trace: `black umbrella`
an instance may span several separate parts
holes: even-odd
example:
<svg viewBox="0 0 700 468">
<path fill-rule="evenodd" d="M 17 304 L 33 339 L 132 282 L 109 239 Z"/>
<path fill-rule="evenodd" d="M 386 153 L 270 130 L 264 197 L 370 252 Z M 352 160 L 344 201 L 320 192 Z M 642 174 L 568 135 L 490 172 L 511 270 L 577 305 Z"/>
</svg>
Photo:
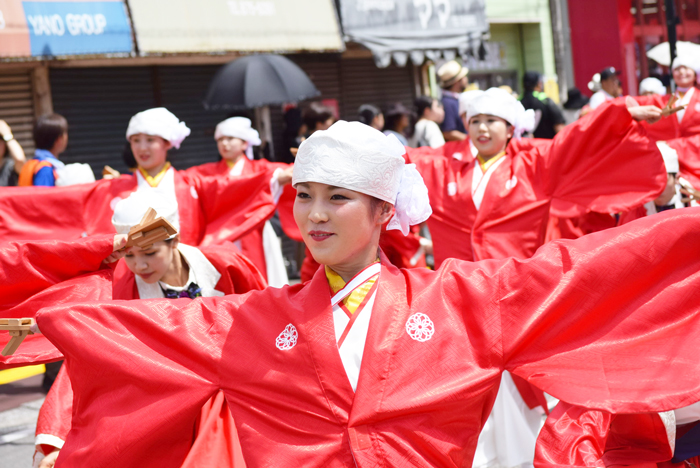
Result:
<svg viewBox="0 0 700 468">
<path fill-rule="evenodd" d="M 228 109 L 246 109 L 290 102 L 296 102 L 317 96 L 321 94 L 308 77 L 297 65 L 284 56 L 267 54 L 242 57 L 224 66 L 217 72 L 209 86 L 204 102 L 204 107 L 209 110 Z"/>
</svg>

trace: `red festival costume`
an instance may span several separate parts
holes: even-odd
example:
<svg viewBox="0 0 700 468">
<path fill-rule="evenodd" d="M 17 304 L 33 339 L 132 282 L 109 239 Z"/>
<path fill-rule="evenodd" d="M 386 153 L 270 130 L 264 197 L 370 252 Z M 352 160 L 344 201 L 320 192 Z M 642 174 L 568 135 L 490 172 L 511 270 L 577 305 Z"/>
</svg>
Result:
<svg viewBox="0 0 700 468">
<path fill-rule="evenodd" d="M 686 468 L 700 463 L 700 457 L 695 457 L 687 463 L 675 464 L 671 462 L 676 433 L 674 421 L 665 422 L 663 417 L 657 413 L 625 414 L 612 414 L 602 411 L 589 410 L 560 401 L 548 418 L 539 436 L 534 464 L 538 468 L 589 467 L 601 468 L 606 467 L 669 468 L 673 467 Z"/>
<path fill-rule="evenodd" d="M 647 130 L 650 138 L 656 141 L 664 141 L 677 138 L 693 136 L 700 133 L 700 90 L 696 87 L 686 108 L 680 122 L 677 114 L 662 119 L 658 122 L 653 124 L 641 123 Z M 650 95 L 633 97 L 641 105 L 652 105 L 663 109 L 668 103 L 672 95 Z M 675 105 L 679 104 L 678 100 Z"/>
<path fill-rule="evenodd" d="M 207 467 L 245 467 L 234 423 L 224 399 L 223 394 L 220 392 L 203 405 L 196 422 L 197 436 L 188 454 L 186 462 L 182 464 L 182 468 Z M 72 420 L 73 394 L 69 377 L 68 365 L 64 365 L 46 398 L 39 414 L 36 431 L 37 436 L 41 438 L 40 443 L 47 440 L 57 444 L 52 447 L 42 447 L 43 453 L 47 454 L 68 438 Z M 241 256 L 233 246 L 221 246 L 199 249 L 222 276 L 215 289 L 225 294 L 240 294 L 253 290 L 263 290 L 266 285 L 260 273 L 247 258 Z M 113 299 L 128 300 L 140 299 L 134 275 L 127 267 L 125 261 L 120 261 L 115 269 Z"/>
<path fill-rule="evenodd" d="M 544 243 L 550 212 L 554 207 L 560 217 L 576 217 L 590 211 L 610 213 L 628 210 L 655 198 L 666 185 L 666 174 L 661 155 L 655 144 L 648 139 L 642 127 L 632 119 L 623 102 L 603 104 L 600 111 L 581 119 L 560 132 L 549 145 L 524 142 L 532 148 L 521 151 L 518 142 L 511 141 L 501 163 L 491 174 L 484 191 L 480 209 L 476 208 L 472 194 L 472 183 L 478 162 L 471 154 L 466 143 L 446 145 L 436 150 L 421 148 L 408 151 L 408 162 L 415 162 L 428 188 L 433 214 L 427 222 L 433 239 L 436 268 L 449 257 L 470 260 L 513 257 L 528 258 Z M 451 157 L 454 152 L 460 153 L 461 159 Z"/>
<path fill-rule="evenodd" d="M 93 234 L 115 233 L 111 221 L 115 204 L 143 185 L 143 177 L 138 173 L 134 175 L 124 175 L 119 178 L 63 187 L 18 187 L 0 188 L 0 239 L 7 240 L 40 239 L 53 239 L 70 240 Z M 158 189 L 169 176 L 177 200 L 181 229 L 181 242 L 188 245 L 216 245 L 228 240 L 235 240 L 248 233 L 274 213 L 275 206 L 270 193 L 269 176 L 263 172 L 249 176 L 232 178 L 204 177 L 190 170 L 180 171 L 170 168 Z"/>
<path fill-rule="evenodd" d="M 422 269 L 398 270 L 383 259 L 357 389 L 354 394 L 338 352 L 331 309 L 329 285 L 323 270 L 319 270 L 310 283 L 223 298 L 74 305 L 39 311 L 38 327 L 67 356 L 74 386 L 81 394 L 72 431 L 59 459 L 57 467 L 179 466 L 191 445 L 190 425 L 205 402 L 223 388 L 235 420 L 247 466 L 361 467 L 470 466 L 479 433 L 494 401 L 502 373 L 505 369 L 566 402 L 612 412 L 650 412 L 682 407 L 700 399 L 696 342 L 700 339 L 700 272 L 700 210 L 690 209 L 658 215 L 572 241 L 556 241 L 543 246 L 532 258 L 467 262 L 448 259 L 437 273 Z"/>
<path fill-rule="evenodd" d="M 242 253 L 252 261 L 267 280 L 265 254 L 263 248 L 263 233 L 264 221 L 254 228 L 250 233 L 239 239 L 241 249 Z M 287 164 L 279 163 L 273 163 L 263 159 L 259 160 L 249 160 L 243 156 L 244 162 L 240 175 L 245 176 L 250 176 L 265 173 L 269 181 L 277 169 L 285 169 L 291 166 Z M 203 176 L 214 177 L 227 177 L 231 173 L 232 169 L 224 159 L 220 160 L 222 161 L 198 165 L 187 170 L 191 173 L 195 173 Z M 292 208 L 285 205 L 285 209 Z"/>
</svg>

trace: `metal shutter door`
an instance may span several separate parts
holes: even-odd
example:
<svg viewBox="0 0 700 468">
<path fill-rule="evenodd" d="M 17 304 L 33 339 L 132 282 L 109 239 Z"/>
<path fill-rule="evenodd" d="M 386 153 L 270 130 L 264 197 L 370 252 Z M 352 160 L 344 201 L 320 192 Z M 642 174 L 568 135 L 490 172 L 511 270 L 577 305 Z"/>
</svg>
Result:
<svg viewBox="0 0 700 468">
<path fill-rule="evenodd" d="M 5 120 L 10 126 L 15 137 L 22 147 L 27 157 L 31 158 L 35 150 L 32 135 L 32 130 L 34 119 L 34 110 L 31 80 L 31 71 L 26 70 L 13 70 L 0 72 L 0 119 Z"/>
<path fill-rule="evenodd" d="M 215 126 L 230 115 L 229 111 L 206 111 L 202 103 L 210 82 L 215 74 L 222 65 L 212 65 L 210 66 L 162 66 L 157 68 L 159 87 L 156 92 L 160 99 L 160 104 L 172 112 L 191 129 L 191 134 L 185 139 L 179 151 L 171 151 L 170 157 L 174 166 L 180 170 L 207 162 L 218 161 L 219 157 L 214 136 Z"/>
<path fill-rule="evenodd" d="M 65 163 L 79 162 L 90 164 L 97 177 L 101 178 L 102 167 L 107 164 L 122 172 L 126 172 L 127 168 L 122 161 L 121 155 L 126 142 L 125 135 L 129 120 L 135 113 L 154 106 L 153 90 L 151 69 L 147 67 L 112 67 L 110 68 L 88 68 L 54 69 L 50 70 L 50 79 L 55 112 L 67 118 L 69 126 L 69 143 L 66 152 L 60 156 Z"/>
<path fill-rule="evenodd" d="M 372 104 L 381 108 L 397 102 L 401 102 L 410 109 L 413 107 L 413 101 L 415 97 L 415 86 L 413 76 L 413 65 L 409 64 L 404 67 L 398 67 L 394 65 L 382 69 L 377 67 L 372 58 L 363 58 L 361 59 L 345 59 L 341 61 L 341 82 L 342 96 L 340 100 L 341 118 L 348 120 L 357 120 L 357 110 L 363 104 Z"/>
</svg>

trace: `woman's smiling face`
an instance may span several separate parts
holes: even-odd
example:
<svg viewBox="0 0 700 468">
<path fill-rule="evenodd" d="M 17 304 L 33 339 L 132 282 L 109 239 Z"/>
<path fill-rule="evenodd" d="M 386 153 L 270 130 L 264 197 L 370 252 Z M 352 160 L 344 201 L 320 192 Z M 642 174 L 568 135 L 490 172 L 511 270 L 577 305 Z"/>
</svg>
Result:
<svg viewBox="0 0 700 468">
<path fill-rule="evenodd" d="M 479 152 L 482 157 L 487 158 L 494 156 L 504 151 L 510 138 L 513 136 L 513 127 L 500 117 L 484 114 L 480 114 L 470 118 L 468 124 L 468 131 L 470 139 Z"/>
<path fill-rule="evenodd" d="M 297 196 L 294 206 L 294 216 L 307 246 L 318 263 L 328 266 L 339 272 L 366 261 L 373 261 L 376 256 L 375 237 L 377 243 L 382 224 L 388 221 L 392 213 L 391 206 L 368 195 L 347 189 L 314 182 L 297 183 Z"/>
</svg>

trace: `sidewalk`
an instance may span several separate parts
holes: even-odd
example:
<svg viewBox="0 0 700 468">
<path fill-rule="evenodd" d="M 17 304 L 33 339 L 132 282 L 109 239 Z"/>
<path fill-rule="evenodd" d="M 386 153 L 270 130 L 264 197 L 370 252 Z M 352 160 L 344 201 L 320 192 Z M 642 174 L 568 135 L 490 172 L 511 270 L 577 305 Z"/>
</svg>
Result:
<svg viewBox="0 0 700 468">
<path fill-rule="evenodd" d="M 34 435 L 38 413 L 44 398 L 44 394 L 41 390 L 42 375 L 37 375 L 32 377 L 0 385 L 0 467 L 31 468 L 34 450 Z"/>
</svg>

